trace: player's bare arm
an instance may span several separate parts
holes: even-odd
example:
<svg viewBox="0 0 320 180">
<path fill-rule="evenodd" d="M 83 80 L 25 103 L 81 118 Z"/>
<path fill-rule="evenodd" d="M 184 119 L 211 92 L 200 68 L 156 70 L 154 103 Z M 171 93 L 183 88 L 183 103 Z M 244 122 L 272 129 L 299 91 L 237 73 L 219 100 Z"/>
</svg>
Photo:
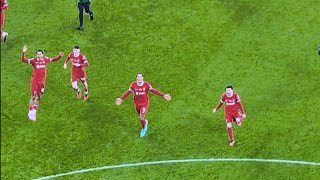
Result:
<svg viewBox="0 0 320 180">
<path fill-rule="evenodd" d="M 214 108 L 212 112 L 214 113 L 218 111 L 223 104 L 221 101 L 220 101 L 216 108 Z"/>
<path fill-rule="evenodd" d="M 70 60 L 70 57 L 68 55 L 64 63 L 64 65 L 63 67 L 65 68 L 63 69 L 67 69 L 67 65 Z"/>
<path fill-rule="evenodd" d="M 116 105 L 121 105 L 122 101 L 131 94 L 132 91 L 128 90 L 121 96 L 121 97 L 116 99 Z"/>
<path fill-rule="evenodd" d="M 59 60 L 64 54 L 63 52 L 59 52 L 59 55 L 53 58 L 52 57 L 52 62 L 55 62 Z"/>
<path fill-rule="evenodd" d="M 28 48 L 26 44 L 23 48 L 22 52 L 21 61 L 25 63 L 29 63 L 28 59 L 26 57 L 26 53 Z"/>
</svg>

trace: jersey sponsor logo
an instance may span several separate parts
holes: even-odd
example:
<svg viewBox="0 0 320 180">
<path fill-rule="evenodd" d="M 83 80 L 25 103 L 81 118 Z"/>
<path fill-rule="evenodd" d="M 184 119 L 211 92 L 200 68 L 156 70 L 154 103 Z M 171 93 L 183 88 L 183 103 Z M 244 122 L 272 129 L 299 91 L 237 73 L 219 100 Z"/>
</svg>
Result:
<svg viewBox="0 0 320 180">
<path fill-rule="evenodd" d="M 145 95 L 145 92 L 135 92 L 136 95 Z"/>
<path fill-rule="evenodd" d="M 226 100 L 225 103 L 226 101 L 226 106 L 230 106 L 235 105 L 235 100 L 233 99 L 231 100 Z"/>
<path fill-rule="evenodd" d="M 37 70 L 38 69 L 45 68 L 47 66 L 45 65 L 36 65 Z"/>
<path fill-rule="evenodd" d="M 81 61 L 77 59 L 72 59 L 70 60 L 74 63 L 79 63 Z"/>
</svg>

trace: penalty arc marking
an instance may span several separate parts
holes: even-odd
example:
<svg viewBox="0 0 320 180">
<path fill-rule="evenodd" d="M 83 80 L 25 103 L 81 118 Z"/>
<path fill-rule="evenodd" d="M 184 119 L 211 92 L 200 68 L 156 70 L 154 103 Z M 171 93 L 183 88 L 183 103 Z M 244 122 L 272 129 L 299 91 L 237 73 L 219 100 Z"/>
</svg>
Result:
<svg viewBox="0 0 320 180">
<path fill-rule="evenodd" d="M 194 162 L 226 162 L 230 161 L 237 162 L 257 162 L 278 163 L 294 164 L 309 165 L 313 165 L 320 166 L 320 162 L 308 162 L 304 161 L 288 160 L 268 159 L 261 159 L 241 158 L 209 158 L 205 159 L 195 159 L 175 160 L 164 160 L 148 162 L 144 162 L 128 164 L 124 164 L 107 166 L 97 167 L 95 168 L 83 169 L 60 174 L 52 175 L 47 176 L 34 179 L 35 180 L 44 180 L 65 176 L 82 173 L 101 170 L 110 169 L 120 168 L 138 166 L 148 165 L 161 164 L 183 163 Z"/>
</svg>

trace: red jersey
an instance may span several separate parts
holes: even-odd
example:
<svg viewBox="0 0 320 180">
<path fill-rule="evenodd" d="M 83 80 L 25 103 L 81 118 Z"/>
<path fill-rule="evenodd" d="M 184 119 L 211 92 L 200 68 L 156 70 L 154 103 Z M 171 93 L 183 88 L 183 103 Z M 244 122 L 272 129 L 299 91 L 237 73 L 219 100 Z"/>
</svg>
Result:
<svg viewBox="0 0 320 180">
<path fill-rule="evenodd" d="M 32 77 L 33 79 L 42 80 L 46 79 L 46 70 L 47 64 L 48 62 L 52 62 L 52 58 L 47 57 L 43 56 L 45 57 L 38 59 L 36 57 L 31 59 L 28 59 L 28 63 L 33 65 L 33 72 Z"/>
<path fill-rule="evenodd" d="M 84 67 L 88 66 L 88 62 L 86 58 L 83 54 L 79 53 L 80 54 L 76 57 L 75 58 L 74 53 L 70 53 L 67 58 L 66 61 L 66 62 L 70 60 L 71 60 L 73 65 L 72 68 L 72 72 L 75 73 L 79 72 L 80 71 L 84 71 L 83 67 Z M 81 65 L 77 67 L 76 64 L 77 64 Z"/>
<path fill-rule="evenodd" d="M 147 104 L 149 103 L 149 99 L 148 92 L 152 90 L 153 89 L 151 85 L 147 82 L 145 82 L 141 85 L 137 85 L 139 84 L 135 81 L 136 82 L 132 82 L 129 88 L 129 91 L 134 92 L 134 103 L 137 104 Z"/>
<path fill-rule="evenodd" d="M 37 57 L 31 59 L 27 59 L 25 56 L 25 52 L 22 52 L 21 59 L 21 61 L 25 63 L 32 64 L 33 68 L 33 72 L 32 77 L 34 80 L 45 80 L 46 78 L 46 71 L 47 63 L 52 62 L 58 61 L 61 57 L 60 55 L 57 56 L 53 58 L 51 58 L 44 56 L 43 57 L 38 59 Z"/>
<path fill-rule="evenodd" d="M 243 114 L 244 112 L 240 98 L 238 94 L 236 93 L 232 93 L 234 94 L 230 97 L 227 96 L 225 92 L 221 97 L 220 102 L 225 105 L 224 109 L 226 114 L 238 114 L 240 109 Z"/>
</svg>

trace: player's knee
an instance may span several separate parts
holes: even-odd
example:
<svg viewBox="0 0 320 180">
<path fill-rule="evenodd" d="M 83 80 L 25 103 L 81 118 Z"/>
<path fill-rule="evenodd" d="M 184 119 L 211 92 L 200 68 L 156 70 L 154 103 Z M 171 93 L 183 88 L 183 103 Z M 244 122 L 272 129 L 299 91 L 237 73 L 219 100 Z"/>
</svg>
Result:
<svg viewBox="0 0 320 180">
<path fill-rule="evenodd" d="M 139 116 L 140 120 L 144 120 L 145 118 L 145 114 L 140 114 Z"/>
<path fill-rule="evenodd" d="M 72 82 L 72 88 L 74 89 L 78 89 L 77 81 L 73 81 L 75 82 Z"/>
<path fill-rule="evenodd" d="M 35 100 L 36 99 L 36 95 L 35 94 L 31 96 L 31 100 Z"/>
<path fill-rule="evenodd" d="M 226 123 L 227 128 L 232 128 L 232 123 Z"/>
<path fill-rule="evenodd" d="M 87 84 L 86 79 L 84 78 L 80 78 L 80 79 L 83 84 Z"/>
<path fill-rule="evenodd" d="M 41 97 L 41 95 L 40 94 L 36 94 L 35 96 L 35 100 L 40 101 Z"/>
</svg>

